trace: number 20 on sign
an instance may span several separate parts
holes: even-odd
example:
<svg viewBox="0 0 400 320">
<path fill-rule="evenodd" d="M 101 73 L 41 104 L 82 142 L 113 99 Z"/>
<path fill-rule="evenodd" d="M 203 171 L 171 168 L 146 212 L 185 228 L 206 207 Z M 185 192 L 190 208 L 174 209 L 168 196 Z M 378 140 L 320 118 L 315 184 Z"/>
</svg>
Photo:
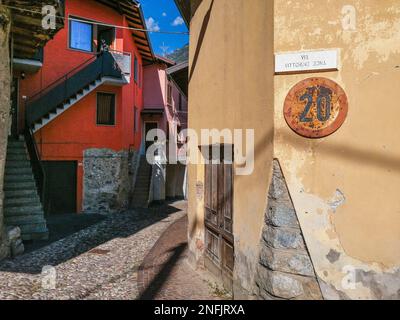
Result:
<svg viewBox="0 0 400 320">
<path fill-rule="evenodd" d="M 292 88 L 286 98 L 284 108 L 284 114 L 286 121 L 292 130 L 303 137 L 312 138 L 322 138 L 330 135 L 337 131 L 343 124 L 348 114 L 348 101 L 345 91 L 335 82 L 326 78 L 310 78 L 302 81 Z"/>
</svg>

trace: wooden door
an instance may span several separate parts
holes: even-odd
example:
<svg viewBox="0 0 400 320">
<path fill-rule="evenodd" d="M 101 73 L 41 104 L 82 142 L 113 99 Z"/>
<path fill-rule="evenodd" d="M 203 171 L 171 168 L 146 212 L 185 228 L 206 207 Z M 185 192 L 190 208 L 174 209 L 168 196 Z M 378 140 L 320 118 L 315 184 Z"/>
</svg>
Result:
<svg viewBox="0 0 400 320">
<path fill-rule="evenodd" d="M 43 164 L 46 172 L 47 188 L 47 194 L 46 198 L 48 203 L 47 206 L 49 214 L 56 214 L 77 213 L 77 162 L 73 161 L 44 161 Z"/>
<path fill-rule="evenodd" d="M 234 247 L 233 224 L 233 168 L 232 164 L 207 164 L 205 168 L 205 231 L 206 253 L 206 264 L 207 268 L 214 273 L 221 276 L 227 289 L 232 291 L 232 275 L 234 268 Z"/>
</svg>

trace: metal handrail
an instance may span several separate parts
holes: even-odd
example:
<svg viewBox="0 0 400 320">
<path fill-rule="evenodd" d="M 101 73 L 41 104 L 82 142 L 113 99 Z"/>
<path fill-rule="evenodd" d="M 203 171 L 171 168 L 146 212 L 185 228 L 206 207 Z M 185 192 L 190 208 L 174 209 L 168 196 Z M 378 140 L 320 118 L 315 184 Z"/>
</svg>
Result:
<svg viewBox="0 0 400 320">
<path fill-rule="evenodd" d="M 96 80 L 106 76 L 110 77 L 121 78 L 123 77 L 121 70 L 110 52 L 103 51 L 97 59 L 83 67 L 78 72 L 70 73 L 62 78 L 64 81 L 52 86 L 51 90 L 46 90 L 46 92 L 32 101 L 31 99 L 27 104 L 26 113 L 26 118 L 29 125 L 33 125 L 36 121 L 52 112 L 66 101 L 72 97 L 78 92 Z"/>
<path fill-rule="evenodd" d="M 44 93 L 49 91 L 53 88 L 62 80 L 66 80 L 72 76 L 72 75 L 81 70 L 84 66 L 96 59 L 102 53 L 96 53 L 89 59 L 85 61 L 68 72 L 48 85 L 43 89 L 33 95 L 29 97 L 28 97 L 26 101 L 31 103 L 36 100 L 43 96 Z"/>
<path fill-rule="evenodd" d="M 46 195 L 47 181 L 45 171 L 43 165 L 41 161 L 41 157 L 36 143 L 32 129 L 29 128 L 27 123 L 24 131 L 24 135 L 27 148 L 36 184 L 40 199 L 45 213 L 47 213 L 47 202 Z"/>
</svg>

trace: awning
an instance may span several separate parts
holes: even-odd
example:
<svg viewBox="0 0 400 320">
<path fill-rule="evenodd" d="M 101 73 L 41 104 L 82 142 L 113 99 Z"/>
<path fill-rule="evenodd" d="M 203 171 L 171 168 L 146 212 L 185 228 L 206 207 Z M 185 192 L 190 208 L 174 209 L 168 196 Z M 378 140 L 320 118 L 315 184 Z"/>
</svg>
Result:
<svg viewBox="0 0 400 320">
<path fill-rule="evenodd" d="M 180 90 L 185 96 L 187 99 L 188 95 L 188 89 L 189 67 L 189 62 L 185 62 L 169 68 L 166 71 L 171 80 L 175 83 Z"/>
</svg>

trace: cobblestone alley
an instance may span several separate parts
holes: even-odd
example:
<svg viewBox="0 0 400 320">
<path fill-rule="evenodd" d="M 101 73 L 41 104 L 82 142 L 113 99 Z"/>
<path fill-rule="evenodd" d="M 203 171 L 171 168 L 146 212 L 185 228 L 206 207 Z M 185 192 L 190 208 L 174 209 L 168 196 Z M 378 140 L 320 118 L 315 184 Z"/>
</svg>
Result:
<svg viewBox="0 0 400 320">
<path fill-rule="evenodd" d="M 3 261 L 0 265 L 0 299 L 105 299 L 110 300 L 157 299 L 221 299 L 213 294 L 213 287 L 188 266 L 185 260 L 187 243 L 186 238 L 187 219 L 185 202 L 179 202 L 169 205 L 143 210 L 139 212 L 127 212 L 110 216 L 96 224 L 49 245 L 28 253 L 13 260 Z M 42 272 L 45 266 L 51 266 L 47 271 Z"/>
</svg>

